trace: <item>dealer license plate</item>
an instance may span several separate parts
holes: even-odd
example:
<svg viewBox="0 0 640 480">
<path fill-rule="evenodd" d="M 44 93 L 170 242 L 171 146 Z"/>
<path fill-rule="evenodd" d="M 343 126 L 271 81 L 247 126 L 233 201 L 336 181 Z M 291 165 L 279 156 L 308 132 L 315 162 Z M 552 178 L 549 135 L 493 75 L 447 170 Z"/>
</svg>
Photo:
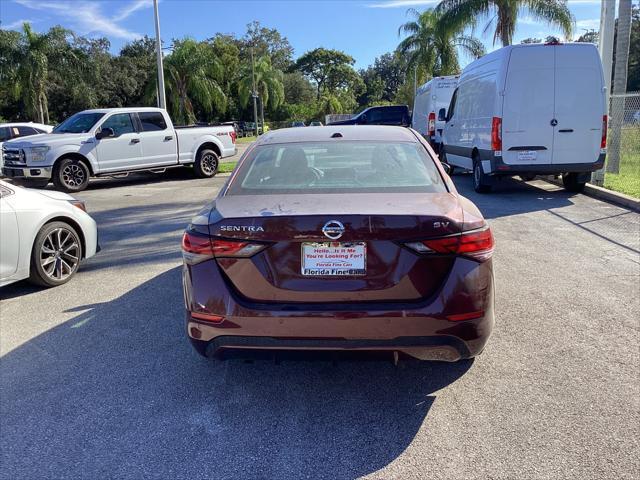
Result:
<svg viewBox="0 0 640 480">
<path fill-rule="evenodd" d="M 528 162 L 535 161 L 537 158 L 537 153 L 534 149 L 534 151 L 518 151 L 518 159 L 519 161 Z"/>
<path fill-rule="evenodd" d="M 307 276 L 341 276 L 366 275 L 366 242 L 307 242 L 302 244 L 302 251 L 301 274 Z"/>
</svg>

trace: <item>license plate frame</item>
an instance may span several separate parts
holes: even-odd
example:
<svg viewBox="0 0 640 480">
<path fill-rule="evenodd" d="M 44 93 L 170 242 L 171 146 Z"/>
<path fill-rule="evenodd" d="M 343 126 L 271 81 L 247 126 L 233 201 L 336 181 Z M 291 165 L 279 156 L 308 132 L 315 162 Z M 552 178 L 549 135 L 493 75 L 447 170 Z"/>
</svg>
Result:
<svg viewBox="0 0 640 480">
<path fill-rule="evenodd" d="M 367 247 L 366 242 L 302 242 L 301 247 L 301 274 L 305 277 L 333 277 L 337 278 L 355 276 L 362 276 L 366 275 L 366 269 Z M 346 258 L 331 258 L 330 255 L 346 255 L 351 256 Z M 324 256 L 320 258 L 311 258 L 313 254 L 318 255 L 320 254 Z M 320 253 L 318 249 L 324 250 Z"/>
</svg>

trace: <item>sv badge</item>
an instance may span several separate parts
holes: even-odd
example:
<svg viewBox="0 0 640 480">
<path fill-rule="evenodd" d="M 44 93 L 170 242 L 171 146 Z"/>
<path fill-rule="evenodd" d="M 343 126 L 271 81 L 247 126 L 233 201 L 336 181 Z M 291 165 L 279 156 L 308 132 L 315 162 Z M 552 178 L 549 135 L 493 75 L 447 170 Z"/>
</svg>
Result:
<svg viewBox="0 0 640 480">
<path fill-rule="evenodd" d="M 449 226 L 450 222 L 448 221 L 444 222 L 434 222 L 433 225 L 434 228 L 446 228 Z"/>
</svg>

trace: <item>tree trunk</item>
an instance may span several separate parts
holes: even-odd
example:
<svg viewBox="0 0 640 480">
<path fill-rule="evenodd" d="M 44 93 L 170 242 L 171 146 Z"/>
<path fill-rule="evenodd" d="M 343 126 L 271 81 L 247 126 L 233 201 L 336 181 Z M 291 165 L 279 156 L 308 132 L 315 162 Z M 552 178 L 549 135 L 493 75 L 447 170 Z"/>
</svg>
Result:
<svg viewBox="0 0 640 480">
<path fill-rule="evenodd" d="M 631 23 L 631 0 L 619 0 L 618 9 L 617 36 L 616 43 L 614 73 L 612 92 L 613 96 L 611 100 L 610 122 L 608 154 L 607 166 L 606 171 L 612 173 L 618 173 L 620 165 L 620 151 L 625 102 L 623 97 L 617 96 L 626 93 Z"/>
</svg>

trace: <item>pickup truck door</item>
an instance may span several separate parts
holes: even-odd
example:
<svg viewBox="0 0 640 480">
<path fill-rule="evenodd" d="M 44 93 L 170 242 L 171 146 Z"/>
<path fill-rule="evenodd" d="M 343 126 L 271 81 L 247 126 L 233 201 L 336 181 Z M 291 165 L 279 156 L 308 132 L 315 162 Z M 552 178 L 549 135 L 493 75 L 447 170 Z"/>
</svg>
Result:
<svg viewBox="0 0 640 480">
<path fill-rule="evenodd" d="M 178 163 L 178 151 L 177 136 L 172 127 L 168 123 L 161 112 L 153 111 L 149 112 L 138 112 L 140 136 L 145 165 L 156 166 L 174 165 Z"/>
<path fill-rule="evenodd" d="M 140 135 L 135 127 L 135 120 L 130 113 L 116 113 L 105 119 L 98 130 L 109 128 L 113 129 L 115 136 L 100 139 L 96 139 L 96 148 L 98 161 L 101 172 L 127 170 L 138 168 L 143 166 L 143 156 Z"/>
</svg>

